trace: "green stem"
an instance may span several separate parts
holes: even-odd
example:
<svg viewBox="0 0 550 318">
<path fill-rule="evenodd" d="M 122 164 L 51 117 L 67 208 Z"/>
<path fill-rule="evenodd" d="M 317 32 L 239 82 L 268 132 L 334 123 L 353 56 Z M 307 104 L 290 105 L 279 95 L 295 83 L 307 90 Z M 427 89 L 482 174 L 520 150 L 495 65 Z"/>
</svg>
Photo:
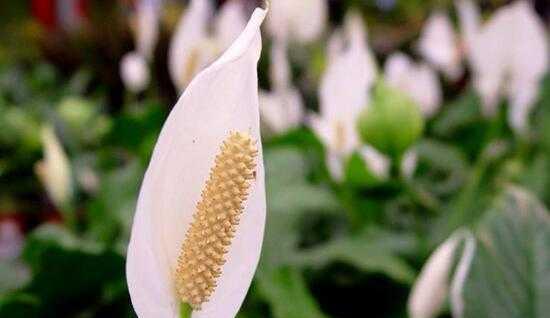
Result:
<svg viewBox="0 0 550 318">
<path fill-rule="evenodd" d="M 191 315 L 193 310 L 191 306 L 187 303 L 180 303 L 180 318 L 191 318 Z"/>
</svg>

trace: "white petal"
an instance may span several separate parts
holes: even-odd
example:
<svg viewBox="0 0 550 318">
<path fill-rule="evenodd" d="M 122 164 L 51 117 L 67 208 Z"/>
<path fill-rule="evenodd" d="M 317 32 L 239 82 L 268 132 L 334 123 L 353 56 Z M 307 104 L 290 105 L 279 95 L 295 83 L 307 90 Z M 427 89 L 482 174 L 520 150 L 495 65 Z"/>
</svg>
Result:
<svg viewBox="0 0 550 318">
<path fill-rule="evenodd" d="M 416 149 L 412 149 L 407 151 L 403 157 L 400 168 L 402 173 L 406 178 L 410 178 L 413 176 L 417 166 L 418 156 Z"/>
<path fill-rule="evenodd" d="M 479 9 L 473 1 L 469 0 L 456 0 L 455 3 L 458 12 L 459 22 L 461 34 L 463 41 L 463 49 L 468 50 L 470 46 L 473 39 L 479 31 L 481 22 L 480 14 Z"/>
<path fill-rule="evenodd" d="M 128 252 L 127 269 L 127 278 L 133 305 L 140 317 L 177 317 L 177 302 L 172 281 L 178 255 L 186 232 L 189 226 L 203 187 L 220 146 L 231 131 L 249 132 L 258 142 L 259 153 L 256 179 L 253 184 L 234 239 L 226 258 L 227 262 L 222 269 L 223 273 L 211 298 L 200 311 L 193 312 L 193 317 L 234 317 L 243 301 L 253 276 L 259 257 L 265 221 L 265 195 L 263 161 L 260 141 L 257 86 L 257 64 L 261 48 L 261 39 L 259 28 L 266 14 L 264 10 L 256 9 L 244 31 L 230 48 L 214 63 L 198 75 L 190 84 L 170 114 L 161 132 L 141 188 Z"/>
<path fill-rule="evenodd" d="M 2 262 L 16 259 L 20 254 L 23 247 L 24 239 L 23 235 L 20 229 L 15 221 L 12 221 L 8 220 L 0 222 L 0 260 Z"/>
<path fill-rule="evenodd" d="M 509 99 L 508 122 L 515 132 L 525 135 L 528 131 L 528 123 L 529 115 L 537 100 L 540 87 L 538 81 L 523 81 L 521 82 L 512 82 L 509 87 Z"/>
<path fill-rule="evenodd" d="M 291 0 L 278 0 L 271 2 L 270 12 L 267 23 L 268 30 L 274 38 L 281 41 L 294 40 L 304 43 L 309 43 L 319 38 L 326 25 L 327 15 L 327 5 L 325 0 L 303 0 L 299 1 Z"/>
<path fill-rule="evenodd" d="M 58 208 L 63 208 L 69 201 L 73 192 L 72 187 L 72 179 L 70 163 L 68 158 L 52 127 L 44 127 L 41 132 L 41 136 L 44 155 L 44 159 L 36 164 L 35 169 L 37 174 L 44 186 L 51 200 L 56 204 Z"/>
<path fill-rule="evenodd" d="M 271 63 L 269 71 L 270 79 L 272 85 L 274 90 L 278 90 L 287 89 L 291 84 L 291 73 L 290 64 L 288 60 L 287 51 L 287 46 L 285 42 L 279 41 L 274 41 L 272 45 L 271 52 Z"/>
<path fill-rule="evenodd" d="M 207 32 L 208 22 L 212 14 L 213 10 L 211 5 L 211 1 L 199 0 L 192 0 L 189 7 L 184 13 L 178 24 L 175 32 L 172 38 L 168 54 L 168 66 L 170 75 L 175 86 L 181 91 L 186 87 L 190 79 L 189 70 L 196 62 L 192 60 L 197 59 L 197 45 L 207 37 Z"/>
<path fill-rule="evenodd" d="M 436 113 L 441 103 L 442 95 L 440 84 L 436 73 L 427 64 L 416 64 L 407 56 L 401 53 L 393 53 L 387 60 L 385 66 L 385 78 L 387 83 L 397 89 L 408 95 L 419 105 L 424 116 L 429 117 Z"/>
<path fill-rule="evenodd" d="M 307 124 L 314 132 L 320 140 L 327 148 L 332 146 L 334 142 L 333 139 L 333 128 L 330 123 L 326 118 L 314 113 L 309 113 L 306 119 Z"/>
<path fill-rule="evenodd" d="M 519 1 L 499 9 L 474 38 L 468 51 L 469 58 L 475 78 L 474 83 L 484 102 L 485 113 L 490 115 L 494 113 L 496 104 L 505 86 L 504 80 L 510 79 L 511 83 L 509 86 L 513 92 L 518 87 L 528 86 L 539 81 L 548 68 L 548 45 L 544 29 L 529 4 L 523 1 Z M 523 102 L 529 99 L 525 97 L 519 97 Z M 524 105 L 520 109 L 525 109 L 532 106 Z"/>
<path fill-rule="evenodd" d="M 324 30 L 326 25 L 327 15 L 327 5 L 326 0 L 303 0 L 301 1 L 292 1 L 295 7 L 292 13 L 292 21 L 293 27 L 292 31 L 298 41 L 308 43 L 318 39 Z"/>
<path fill-rule="evenodd" d="M 160 5 L 159 1 L 143 0 L 137 4 L 137 22 L 136 51 L 149 60 L 151 58 L 157 42 L 159 34 L 159 25 Z"/>
<path fill-rule="evenodd" d="M 390 160 L 384 155 L 371 146 L 365 145 L 361 147 L 359 154 L 360 153 L 367 166 L 369 171 L 382 180 L 386 180 L 389 176 L 390 170 Z"/>
<path fill-rule="evenodd" d="M 434 251 L 427 261 L 413 286 L 408 302 L 408 311 L 411 318 L 429 318 L 436 317 L 441 310 L 447 296 L 449 285 L 451 268 L 453 264 L 453 259 L 454 253 L 460 241 L 459 235 L 454 234 Z"/>
<path fill-rule="evenodd" d="M 354 14 L 349 14 L 346 20 L 346 34 L 348 45 L 339 52 L 331 52 L 326 70 L 322 78 L 320 86 L 320 111 L 321 115 L 332 120 L 338 119 L 342 119 L 346 121 L 355 121 L 358 114 L 368 103 L 369 91 L 373 83 L 377 73 L 375 63 L 369 48 L 366 42 L 364 27 L 359 17 Z M 332 42 L 330 49 L 333 50 L 336 42 Z"/>
<path fill-rule="evenodd" d="M 462 68 L 460 64 L 460 57 L 458 43 L 451 23 L 446 14 L 436 12 L 430 16 L 422 32 L 419 42 L 419 50 L 422 56 L 431 64 L 435 67 L 443 71 L 448 78 L 452 80 L 457 79 L 462 73 Z"/>
<path fill-rule="evenodd" d="M 150 79 L 149 71 L 147 63 L 145 59 L 142 55 L 137 52 L 131 52 L 124 55 L 121 61 L 120 66 L 120 73 L 121 79 L 127 89 L 135 93 L 141 92 L 148 86 Z"/>
<path fill-rule="evenodd" d="M 529 81 L 529 80 L 536 81 L 540 80 L 547 71 L 549 62 L 549 55 L 548 40 L 544 24 L 539 19 L 533 9 L 527 1 L 519 1 L 510 5 L 510 15 L 512 15 L 514 34 L 513 43 L 511 40 L 509 49 L 511 54 L 511 75 L 514 80 L 520 81 L 524 80 Z"/>
<path fill-rule="evenodd" d="M 414 89 L 410 92 L 412 99 L 418 103 L 424 116 L 429 117 L 433 116 L 437 111 L 441 103 L 442 95 L 440 84 L 436 73 L 426 64 L 419 64 L 415 70 L 415 75 L 413 79 L 416 78 Z"/>
<path fill-rule="evenodd" d="M 388 57 L 384 66 L 384 77 L 387 84 L 397 88 L 403 87 L 404 83 L 408 82 L 409 75 L 411 71 L 413 61 L 406 55 L 400 52 L 392 54 Z"/>
<path fill-rule="evenodd" d="M 476 243 L 474 236 L 469 231 L 465 231 L 464 234 L 465 245 L 459 262 L 458 263 L 451 285 L 450 297 L 452 316 L 455 318 L 463 318 L 464 302 L 462 293 L 464 285 L 470 269 L 473 259 L 475 255 Z"/>
<path fill-rule="evenodd" d="M 301 124 L 303 117 L 303 106 L 301 97 L 298 91 L 294 89 L 286 89 L 273 92 L 274 93 L 264 92 L 260 92 L 260 110 L 262 122 L 268 126 L 269 130 L 275 133 L 282 133 Z"/>
<path fill-rule="evenodd" d="M 528 117 L 531 110 L 534 106 L 538 96 L 539 86 L 539 82 L 547 72 L 549 61 L 549 52 L 547 36 L 543 25 L 527 2 L 520 1 L 511 6 L 510 14 L 514 16 L 514 41 L 509 49 L 511 53 L 510 77 L 510 81 L 508 85 L 508 94 L 511 109 L 508 112 L 510 125 L 517 132 L 524 135 L 528 130 Z"/>
<path fill-rule="evenodd" d="M 221 8 L 215 22 L 215 32 L 217 41 L 220 48 L 224 50 L 229 47 L 232 43 L 244 29 L 246 25 L 246 17 L 243 12 L 242 2 L 235 0 L 227 1 Z"/>
<path fill-rule="evenodd" d="M 343 180 L 344 176 L 344 164 L 342 155 L 338 153 L 333 152 L 329 150 L 327 153 L 325 158 L 327 167 L 328 170 L 333 179 L 339 182 Z"/>
</svg>

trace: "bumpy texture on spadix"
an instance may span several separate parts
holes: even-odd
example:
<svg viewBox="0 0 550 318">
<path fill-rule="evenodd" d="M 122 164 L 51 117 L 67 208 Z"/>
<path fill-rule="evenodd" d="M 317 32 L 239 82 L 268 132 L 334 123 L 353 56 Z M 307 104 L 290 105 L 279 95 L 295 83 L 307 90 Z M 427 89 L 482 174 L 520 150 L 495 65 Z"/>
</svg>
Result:
<svg viewBox="0 0 550 318">
<path fill-rule="evenodd" d="M 228 251 L 247 198 L 251 181 L 255 178 L 256 158 L 258 151 L 254 142 L 249 134 L 236 132 L 230 134 L 223 143 L 212 167 L 194 214 L 193 220 L 184 240 L 178 260 L 178 266 L 176 272 L 176 289 L 181 301 L 189 304 L 195 310 L 200 310 L 202 304 L 207 302 L 216 287 L 216 281 L 222 271 L 221 267 L 225 262 L 225 255 Z"/>
</svg>

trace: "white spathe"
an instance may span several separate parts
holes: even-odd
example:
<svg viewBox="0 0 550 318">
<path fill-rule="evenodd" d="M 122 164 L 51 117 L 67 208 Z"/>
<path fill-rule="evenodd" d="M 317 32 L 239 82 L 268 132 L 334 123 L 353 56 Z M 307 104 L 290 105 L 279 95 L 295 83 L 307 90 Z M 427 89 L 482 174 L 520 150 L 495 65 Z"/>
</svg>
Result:
<svg viewBox="0 0 550 318">
<path fill-rule="evenodd" d="M 44 158 L 35 164 L 35 172 L 44 186 L 50 198 L 57 207 L 61 209 L 65 207 L 70 202 L 73 191 L 72 175 L 69 160 L 60 142 L 56 136 L 53 127 L 49 126 L 42 127 L 41 136 Z"/>
<path fill-rule="evenodd" d="M 474 85 L 481 97 L 483 104 L 483 111 L 486 116 L 493 116 L 502 97 L 507 96 L 510 103 L 509 120 L 510 125 L 517 132 L 524 135 L 527 131 L 528 116 L 537 99 L 540 81 L 548 69 L 549 55 L 548 41 L 544 26 L 538 18 L 529 3 L 525 1 L 517 1 L 498 10 L 471 38 L 468 47 L 467 53 L 474 77 Z"/>
<path fill-rule="evenodd" d="M 174 283 L 174 274 L 180 249 L 202 190 L 222 141 L 233 131 L 246 132 L 256 139 L 259 152 L 255 180 L 252 184 L 236 234 L 228 252 L 222 274 L 217 281 L 217 287 L 208 302 L 204 303 L 201 310 L 193 312 L 192 318 L 217 317 L 234 317 L 240 308 L 250 284 L 259 259 L 265 222 L 265 194 L 263 160 L 260 139 L 258 101 L 257 64 L 261 49 L 260 26 L 267 12 L 258 8 L 253 13 L 244 31 L 222 56 L 193 79 L 171 112 L 162 129 L 142 184 L 133 223 L 126 264 L 127 280 L 133 306 L 139 317 L 178 317 L 179 300 L 176 295 Z"/>
<path fill-rule="evenodd" d="M 473 250 L 475 247 L 475 240 L 472 234 L 468 230 L 460 229 L 454 233 L 432 253 L 423 267 L 417 279 L 412 288 L 408 301 L 408 313 L 411 318 L 436 318 L 441 311 L 447 298 L 451 284 L 451 276 L 455 276 L 452 280 L 454 300 L 461 300 L 461 296 L 464 278 L 462 276 L 467 275 L 473 258 Z M 456 250 L 461 242 L 465 242 L 465 246 L 460 257 L 459 264 L 454 275 L 451 272 L 455 259 Z"/>
<path fill-rule="evenodd" d="M 481 19 L 481 15 L 477 6 L 473 1 L 469 0 L 455 0 L 455 6 L 457 11 L 459 26 L 460 27 L 461 47 L 462 55 L 464 55 L 468 50 L 470 46 L 473 39 L 478 31 L 480 27 Z"/>
<path fill-rule="evenodd" d="M 318 39 L 326 27 L 328 14 L 327 0 L 277 0 L 270 2 L 270 13 L 266 22 L 269 33 L 278 41 L 287 41 L 303 43 L 309 43 Z"/>
<path fill-rule="evenodd" d="M 377 76 L 377 68 L 374 59 L 367 42 L 367 36 L 361 16 L 356 13 L 351 13 L 346 16 L 344 29 L 336 31 L 331 37 L 327 50 L 327 67 L 322 77 L 319 91 L 320 107 L 320 114 L 309 114 L 308 123 L 326 147 L 327 153 L 327 166 L 334 178 L 340 180 L 343 176 L 343 162 L 354 150 L 358 150 L 366 163 L 373 172 L 382 177 L 388 173 L 376 168 L 389 166 L 385 163 L 375 164 L 370 163 L 386 159 L 380 154 L 374 155 L 374 148 L 364 151 L 358 149 L 361 145 L 357 130 L 357 120 L 359 113 L 369 104 L 369 92 Z"/>
<path fill-rule="evenodd" d="M 124 55 L 121 61 L 120 66 L 120 73 L 121 79 L 127 89 L 134 93 L 138 93 L 144 90 L 148 85 L 150 81 L 150 76 L 148 67 L 147 62 L 144 57 L 140 54 L 136 52 L 131 52 Z"/>
<path fill-rule="evenodd" d="M 440 107 L 442 99 L 442 92 L 437 74 L 427 65 L 423 63 L 416 63 L 403 53 L 398 52 L 389 56 L 385 63 L 384 72 L 386 83 L 391 86 L 407 95 L 418 104 L 423 115 L 428 118 L 434 115 Z"/>
<path fill-rule="evenodd" d="M 135 19 L 136 24 L 135 37 L 135 41 L 136 51 L 140 54 L 147 60 L 151 59 L 156 45 L 158 41 L 159 33 L 159 25 L 161 6 L 161 0 L 140 0 L 137 4 Z"/>
<path fill-rule="evenodd" d="M 267 126 L 270 132 L 277 133 L 282 133 L 301 124 L 304 116 L 304 108 L 299 91 L 291 83 L 290 67 L 287 54 L 286 44 L 276 40 L 272 45 L 271 52 L 271 64 L 269 74 L 272 87 L 272 92 L 260 91 L 260 108 L 262 123 Z"/>
<path fill-rule="evenodd" d="M 449 17 L 445 14 L 441 12 L 434 12 L 428 19 L 421 33 L 418 45 L 419 51 L 423 58 L 434 67 L 440 70 L 451 80 L 456 80 L 462 75 L 463 71 L 461 63 L 461 52 L 458 39 L 455 33 Z"/>
<path fill-rule="evenodd" d="M 171 78 L 178 91 L 182 92 L 196 74 L 211 63 L 227 49 L 244 28 L 246 23 L 241 2 L 235 0 L 225 2 L 217 16 L 214 18 L 214 8 L 211 0 L 192 0 L 189 7 L 182 16 L 171 41 L 168 56 L 168 67 Z M 212 22 L 214 26 L 212 32 L 209 31 L 209 26 Z"/>
</svg>

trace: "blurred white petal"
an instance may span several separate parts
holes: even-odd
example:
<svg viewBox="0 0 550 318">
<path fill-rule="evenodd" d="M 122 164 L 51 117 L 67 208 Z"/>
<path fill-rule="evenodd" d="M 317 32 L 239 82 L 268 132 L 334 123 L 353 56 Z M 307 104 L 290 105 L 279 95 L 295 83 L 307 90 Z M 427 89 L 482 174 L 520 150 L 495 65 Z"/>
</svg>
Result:
<svg viewBox="0 0 550 318">
<path fill-rule="evenodd" d="M 286 50 L 286 44 L 276 40 L 272 45 L 271 52 L 271 63 L 269 71 L 270 79 L 272 87 L 272 92 L 264 92 L 260 94 L 260 109 L 262 121 L 267 124 L 270 130 L 275 133 L 281 133 L 291 128 L 297 127 L 302 121 L 304 114 L 304 108 L 299 91 L 293 87 L 291 82 L 290 67 Z"/>
<path fill-rule="evenodd" d="M 178 317 L 178 311 L 173 279 L 179 251 L 204 185 L 221 143 L 231 131 L 247 132 L 256 139 L 259 152 L 256 178 L 251 188 L 235 237 L 227 254 L 222 276 L 217 281 L 218 285 L 209 301 L 204 304 L 201 310 L 193 312 L 193 318 L 212 317 L 235 317 L 251 282 L 259 258 L 265 219 L 265 197 L 263 161 L 260 140 L 258 107 L 257 66 L 261 48 L 261 38 L 259 28 L 266 14 L 264 10 L 256 9 L 244 31 L 227 51 L 215 62 L 195 77 L 172 110 L 162 129 L 142 185 L 128 249 L 127 278 L 133 306 L 140 317 Z"/>
<path fill-rule="evenodd" d="M 349 14 L 346 19 L 346 36 L 347 46 L 341 47 L 340 51 L 329 54 L 326 70 L 321 80 L 319 96 L 320 100 L 320 112 L 323 117 L 334 120 L 355 121 L 358 114 L 363 108 L 367 106 L 369 98 L 369 91 L 374 82 L 377 72 L 375 63 L 366 40 L 366 33 L 360 17 L 355 14 Z M 331 47 L 332 51 L 336 48 Z"/>
<path fill-rule="evenodd" d="M 431 318 L 436 317 L 441 311 L 447 297 L 449 286 L 451 270 L 453 263 L 455 251 L 460 241 L 460 235 L 453 235 L 438 247 L 429 258 L 420 273 L 412 288 L 408 302 L 408 311 L 411 318 Z"/>
<path fill-rule="evenodd" d="M 450 20 L 446 14 L 440 12 L 436 12 L 430 16 L 422 32 L 418 45 L 420 53 L 428 62 L 436 68 L 441 70 L 450 80 L 455 80 L 462 75 L 461 57 L 457 39 Z"/>
<path fill-rule="evenodd" d="M 260 110 L 262 122 L 266 124 L 271 132 L 276 133 L 283 133 L 288 130 L 297 127 L 301 124 L 303 117 L 304 110 L 300 93 L 294 89 L 285 89 L 287 90 L 274 91 L 273 93 L 267 92 L 260 92 Z"/>
<path fill-rule="evenodd" d="M 386 61 L 384 72 L 386 82 L 391 86 L 406 94 L 414 100 L 419 106 L 424 116 L 429 117 L 433 116 L 439 108 L 442 98 L 442 94 L 439 80 L 436 73 L 427 64 L 415 64 L 407 55 L 400 53 L 393 53 Z"/>
<path fill-rule="evenodd" d="M 327 161 L 330 170 L 335 178 L 341 178 L 341 162 L 360 145 L 357 129 L 357 118 L 361 110 L 369 105 L 369 92 L 377 76 L 377 68 L 372 54 L 368 46 L 365 26 L 359 14 L 352 12 L 346 16 L 343 29 L 335 31 L 330 40 L 327 49 L 327 67 L 322 77 L 319 91 L 320 109 L 319 117 L 313 117 L 309 124 L 323 142 L 331 159 Z M 340 156 L 336 159 L 332 157 Z"/>
<path fill-rule="evenodd" d="M 271 35 L 278 40 L 285 41 L 295 41 L 303 43 L 309 43 L 319 38 L 326 26 L 328 10 L 326 0 L 279 0 L 270 2 L 270 13 L 267 20 L 267 27 Z"/>
<path fill-rule="evenodd" d="M 373 147 L 365 145 L 360 148 L 359 152 L 365 163 L 369 171 L 379 178 L 383 180 L 387 179 L 389 177 L 391 160 Z"/>
<path fill-rule="evenodd" d="M 336 153 L 332 151 L 328 150 L 326 156 L 325 155 L 326 165 L 328 170 L 331 176 L 337 181 L 342 181 L 344 177 L 344 162 L 341 154 Z"/>
<path fill-rule="evenodd" d="M 180 20 L 171 41 L 168 54 L 168 69 L 173 82 L 180 91 L 184 90 L 194 73 L 189 74 L 196 68 L 196 61 L 198 53 L 197 49 L 200 44 L 208 35 L 207 29 L 209 20 L 213 13 L 213 9 L 210 1 L 200 0 L 192 0 Z"/>
<path fill-rule="evenodd" d="M 24 241 L 23 235 L 21 231 L 16 222 L 7 220 L 8 221 L 0 221 L 0 261 L 7 261 L 15 259 L 19 256 L 22 250 L 23 245 Z"/>
<path fill-rule="evenodd" d="M 511 83 L 509 87 L 509 104 L 510 108 L 508 111 L 508 121 L 511 127 L 517 132 L 524 135 L 528 132 L 528 125 L 529 115 L 537 100 L 540 88 L 538 82 L 526 81 L 518 83 Z"/>
<path fill-rule="evenodd" d="M 143 0 L 138 2 L 136 16 L 137 20 L 136 41 L 136 51 L 138 52 L 148 60 L 150 60 L 154 51 L 156 44 L 158 40 L 159 32 L 160 6 L 159 1 Z"/>
<path fill-rule="evenodd" d="M 536 100 L 539 82 L 547 71 L 549 50 L 544 27 L 528 3 L 524 1 L 519 1 L 499 9 L 474 37 L 468 50 L 468 55 L 474 76 L 474 84 L 482 98 L 484 113 L 489 116 L 494 115 L 500 98 L 506 93 L 510 99 L 511 104 L 510 117 L 510 124 L 519 133 L 525 132 L 528 113 Z"/>
<path fill-rule="evenodd" d="M 318 137 L 323 144 L 328 148 L 334 143 L 333 138 L 333 130 L 329 121 L 325 118 L 315 113 L 311 113 L 307 115 L 306 121 L 307 125 L 311 128 Z"/>
<path fill-rule="evenodd" d="M 41 135 L 43 149 L 44 159 L 37 163 L 35 167 L 36 173 L 43 184 L 51 200 L 55 203 L 58 208 L 62 208 L 70 201 L 73 191 L 72 186 L 72 179 L 70 163 L 52 127 L 43 127 Z"/>
<path fill-rule="evenodd" d="M 400 168 L 402 173 L 406 178 L 410 178 L 413 176 L 415 171 L 417 167 L 418 155 L 416 150 L 415 149 L 411 149 L 406 152 L 402 159 L 401 166 Z"/>
<path fill-rule="evenodd" d="M 463 50 L 468 51 L 472 41 L 475 37 L 480 28 L 481 20 L 479 9 L 475 3 L 470 0 L 456 0 L 455 5 L 457 9 L 458 17 L 462 40 Z"/>
<path fill-rule="evenodd" d="M 476 242 L 471 232 L 465 230 L 464 235 L 465 246 L 455 272 L 451 285 L 450 295 L 451 309 L 453 318 L 463 318 L 464 302 L 462 293 L 465 281 L 468 275 L 475 254 Z"/>
<path fill-rule="evenodd" d="M 242 32 L 246 25 L 246 17 L 243 12 L 242 2 L 237 0 L 232 0 L 224 3 L 216 17 L 215 24 L 215 33 L 219 47 L 224 50 L 230 46 L 231 44 L 238 36 Z"/>
<path fill-rule="evenodd" d="M 150 79 L 149 71 L 147 63 L 145 59 L 142 55 L 137 52 L 131 52 L 124 55 L 121 61 L 120 66 L 120 73 L 121 79 L 126 88 L 134 93 L 138 93 L 142 91 L 146 88 L 149 83 Z"/>
<path fill-rule="evenodd" d="M 269 71 L 269 75 L 271 83 L 275 91 L 276 90 L 287 89 L 291 84 L 291 70 L 287 52 L 287 46 L 285 42 L 279 41 L 274 41 L 272 45 L 271 52 L 271 63 Z"/>
</svg>

